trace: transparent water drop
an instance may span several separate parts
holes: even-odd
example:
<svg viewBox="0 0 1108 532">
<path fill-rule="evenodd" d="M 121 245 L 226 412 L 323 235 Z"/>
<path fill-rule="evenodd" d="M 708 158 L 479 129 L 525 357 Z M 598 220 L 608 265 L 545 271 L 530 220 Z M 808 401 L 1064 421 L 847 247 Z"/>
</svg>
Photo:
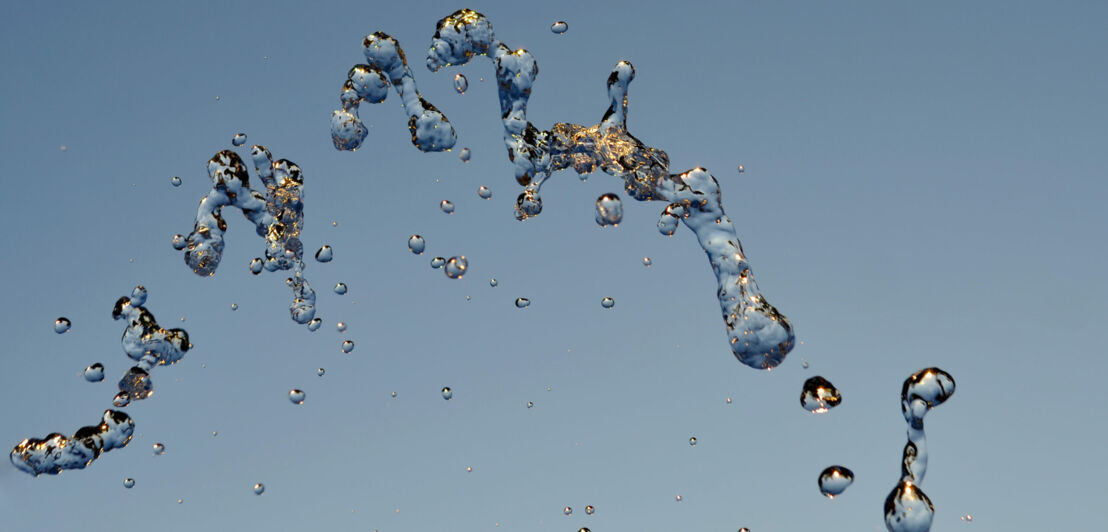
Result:
<svg viewBox="0 0 1108 532">
<path fill-rule="evenodd" d="M 745 527 L 741 527 L 738 532 L 750 532 L 750 529 Z"/>
<path fill-rule="evenodd" d="M 395 398 L 398 395 L 396 391 L 392 391 L 394 392 L 391 392 L 391 397 Z"/>
<path fill-rule="evenodd" d="M 454 87 L 457 93 L 464 94 L 468 87 L 468 80 L 464 75 L 459 73 L 455 75 L 454 80 Z"/>
<path fill-rule="evenodd" d="M 122 408 L 127 406 L 131 403 L 130 395 L 126 392 L 121 391 L 114 396 L 112 402 L 113 406 L 118 408 Z"/>
<path fill-rule="evenodd" d="M 473 469 L 472 468 L 471 466 L 467 466 L 466 468 L 466 472 L 469 473 L 471 473 Z"/>
<path fill-rule="evenodd" d="M 182 234 L 175 234 L 171 239 L 171 247 L 176 250 L 181 250 L 187 247 L 187 241 L 186 237 Z"/>
<path fill-rule="evenodd" d="M 972 522 L 973 518 L 972 514 L 966 514 L 962 516 L 961 515 L 961 520 L 967 522 Z"/>
<path fill-rule="evenodd" d="M 567 22 L 563 21 L 555 21 L 551 27 L 551 31 L 556 34 L 564 34 L 568 30 L 568 26 Z"/>
<path fill-rule="evenodd" d="M 317 376 L 319 376 L 321 377 L 325 375 L 325 369 L 321 367 L 317 369 Z"/>
<path fill-rule="evenodd" d="M 490 278 L 490 279 L 489 283 L 490 287 L 494 287 L 498 286 L 498 282 L 496 278 Z"/>
<path fill-rule="evenodd" d="M 291 403 L 298 405 L 302 405 L 306 397 L 305 391 L 293 388 L 288 393 L 288 398 Z"/>
<path fill-rule="evenodd" d="M 841 393 L 827 380 L 820 376 L 814 376 L 805 381 L 800 398 L 800 402 L 803 408 L 813 413 L 820 414 L 824 413 L 840 404 L 842 400 Z"/>
<path fill-rule="evenodd" d="M 408 246 L 411 252 L 417 255 L 419 255 L 423 253 L 425 249 L 426 243 L 424 238 L 417 234 L 415 234 L 409 237 Z"/>
<path fill-rule="evenodd" d="M 319 329 L 322 323 L 322 318 L 314 318 L 308 322 L 307 326 L 308 330 L 313 332 Z"/>
<path fill-rule="evenodd" d="M 695 446 L 697 443 L 697 439 L 695 436 L 689 438 L 689 445 L 691 446 Z"/>
<path fill-rule="evenodd" d="M 241 146 L 245 143 L 247 139 L 247 135 L 244 133 L 239 133 L 234 135 L 232 141 L 232 145 L 237 147 Z"/>
<path fill-rule="evenodd" d="M 440 203 L 440 210 L 447 214 L 452 214 L 455 210 L 455 206 L 451 201 L 447 200 L 442 200 Z"/>
<path fill-rule="evenodd" d="M 567 516 L 571 516 L 573 512 L 573 510 L 570 506 L 566 506 L 563 510 L 563 513 Z"/>
<path fill-rule="evenodd" d="M 642 262 L 643 266 L 646 267 L 650 267 L 652 264 L 652 260 L 648 257 L 643 257 Z"/>
<path fill-rule="evenodd" d="M 441 257 L 435 257 L 431 260 L 430 264 L 433 269 L 438 269 L 444 266 L 446 262 L 446 259 L 440 256 Z"/>
<path fill-rule="evenodd" d="M 130 305 L 137 307 L 145 304 L 148 294 L 148 293 L 144 286 L 138 285 L 133 289 L 129 299 Z"/>
<path fill-rule="evenodd" d="M 741 164 L 739 164 L 737 168 L 738 173 L 740 173 L 740 174 L 744 172 L 744 166 Z"/>
<path fill-rule="evenodd" d="M 157 456 L 163 455 L 165 452 L 165 448 L 164 444 L 160 443 L 154 443 L 152 447 L 153 454 Z"/>
<path fill-rule="evenodd" d="M 613 308 L 615 303 L 613 298 L 609 297 L 604 297 L 601 303 L 603 309 L 609 309 Z"/>
<path fill-rule="evenodd" d="M 249 265 L 249 269 L 252 274 L 256 275 L 260 274 L 263 269 L 264 264 L 261 258 L 255 258 L 251 260 Z"/>
<path fill-rule="evenodd" d="M 354 342 L 350 340 L 346 340 L 341 344 L 341 349 L 343 353 L 349 353 L 353 350 L 354 346 Z"/>
<path fill-rule="evenodd" d="M 141 400 L 145 399 L 153 394 L 153 385 L 149 374 L 146 370 L 139 366 L 135 366 L 128 369 L 118 384 L 118 389 L 122 392 L 127 393 L 130 400 Z"/>
<path fill-rule="evenodd" d="M 441 389 L 441 394 L 444 400 L 449 400 L 453 397 L 453 393 L 450 387 L 445 387 Z"/>
<path fill-rule="evenodd" d="M 622 204 L 619 196 L 613 193 L 607 193 L 598 197 L 595 204 L 595 220 L 598 225 L 602 227 L 610 225 L 617 226 L 621 222 L 623 214 Z"/>
<path fill-rule="evenodd" d="M 54 327 L 54 331 L 58 334 L 62 334 L 70 330 L 71 326 L 71 323 L 69 319 L 65 317 L 59 317 L 55 320 Z"/>
<path fill-rule="evenodd" d="M 854 475 L 852 471 L 845 467 L 836 465 L 825 468 L 821 473 L 818 480 L 819 489 L 822 494 L 832 500 L 847 489 L 854 482 Z"/>
<path fill-rule="evenodd" d="M 339 295 L 343 295 L 347 293 L 348 289 L 346 284 L 342 282 L 338 282 L 333 289 L 334 293 Z"/>
<path fill-rule="evenodd" d="M 679 503 L 683 501 L 683 497 L 679 494 L 675 496 L 675 500 Z"/>
<path fill-rule="evenodd" d="M 459 279 L 463 277 L 468 267 L 468 261 L 465 256 L 456 256 L 451 258 L 446 262 L 444 270 L 447 277 L 453 279 Z"/>
<path fill-rule="evenodd" d="M 534 404 L 532 401 L 528 401 L 527 404 L 527 408 L 529 409 L 533 408 Z"/>
<path fill-rule="evenodd" d="M 123 486 L 127 489 L 129 489 L 133 488 L 135 484 L 135 480 L 132 478 L 129 477 L 125 478 L 123 482 Z"/>
<path fill-rule="evenodd" d="M 318 262 L 323 263 L 330 262 L 333 258 L 333 250 L 331 246 L 327 245 L 324 245 L 319 248 L 315 254 L 315 258 Z"/>
<path fill-rule="evenodd" d="M 727 397 L 726 400 L 726 404 L 732 404 L 732 399 L 731 397 Z"/>
<path fill-rule="evenodd" d="M 548 386 L 545 388 L 547 392 L 551 392 L 552 391 L 552 387 L 548 385 Z"/>
<path fill-rule="evenodd" d="M 344 322 L 341 321 L 337 322 L 336 328 L 338 332 L 344 332 L 347 330 L 347 326 Z"/>
<path fill-rule="evenodd" d="M 657 226 L 659 231 L 662 235 L 669 236 L 674 235 L 678 227 L 679 222 L 679 218 L 667 212 L 663 212 L 659 219 Z"/>
<path fill-rule="evenodd" d="M 593 515 L 595 512 L 595 507 L 591 505 L 587 505 L 585 509 L 587 515 Z"/>
<path fill-rule="evenodd" d="M 180 177 L 176 176 L 175 176 L 171 178 L 171 182 L 172 186 L 177 187 L 181 185 L 182 181 Z"/>
<path fill-rule="evenodd" d="M 803 369 L 808 369 L 809 367 L 809 363 L 805 360 L 803 358 L 801 364 Z"/>
<path fill-rule="evenodd" d="M 237 311 L 238 307 L 237 303 L 235 303 L 233 302 L 230 306 L 231 310 L 233 311 Z"/>
<path fill-rule="evenodd" d="M 492 194 L 491 190 L 485 186 L 480 186 L 478 189 L 478 194 L 480 198 L 487 200 L 491 198 Z"/>
<path fill-rule="evenodd" d="M 95 363 L 86 367 L 82 374 L 85 380 L 89 382 L 101 382 L 104 378 L 104 366 L 100 363 Z"/>
<path fill-rule="evenodd" d="M 255 483 L 253 487 L 253 491 L 255 495 L 261 495 L 263 494 L 265 490 L 265 486 L 261 483 Z"/>
<path fill-rule="evenodd" d="M 515 300 L 515 306 L 522 309 L 528 307 L 530 304 L 530 300 L 527 298 L 520 297 Z"/>
<path fill-rule="evenodd" d="M 469 148 L 464 148 L 460 151 L 459 158 L 462 162 L 469 162 L 471 157 L 471 152 Z"/>
</svg>

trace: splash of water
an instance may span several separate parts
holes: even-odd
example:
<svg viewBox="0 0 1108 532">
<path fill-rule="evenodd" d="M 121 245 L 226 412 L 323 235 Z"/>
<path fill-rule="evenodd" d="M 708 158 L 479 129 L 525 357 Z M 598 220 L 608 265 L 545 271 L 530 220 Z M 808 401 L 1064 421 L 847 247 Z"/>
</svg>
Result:
<svg viewBox="0 0 1108 532">
<path fill-rule="evenodd" d="M 126 446 L 131 440 L 134 429 L 134 423 L 128 415 L 120 411 L 106 410 L 99 424 L 80 428 L 70 438 L 54 432 L 41 439 L 31 438 L 25 439 L 14 447 L 10 454 L 10 461 L 19 470 L 35 476 L 43 474 L 55 475 L 66 469 L 84 469 L 103 453 Z"/>
<path fill-rule="evenodd" d="M 222 258 L 224 233 L 228 227 L 222 215 L 222 207 L 229 206 L 240 209 L 246 218 L 254 224 L 256 233 L 266 240 L 265 260 L 257 258 L 252 261 L 250 270 L 257 275 L 263 267 L 266 271 L 290 270 L 294 273 L 287 281 L 293 292 L 294 299 L 290 306 L 290 314 L 293 320 L 301 324 L 309 323 L 315 315 L 315 294 L 304 276 L 303 245 L 299 237 L 303 226 L 303 177 L 299 166 L 285 159 L 273 161 L 271 153 L 264 146 L 253 145 L 252 156 L 256 171 L 265 186 L 265 194 L 251 189 L 247 169 L 241 158 L 234 151 L 224 150 L 214 155 L 208 163 L 208 174 L 212 181 L 212 189 L 200 202 L 193 230 L 186 239 L 185 262 L 198 275 L 207 277 L 214 274 Z"/>
<path fill-rule="evenodd" d="M 118 384 L 121 401 L 116 406 L 126 406 L 130 401 L 145 399 L 153 393 L 153 385 L 149 374 L 156 365 L 171 365 L 180 361 L 192 345 L 189 340 L 188 334 L 183 328 L 167 329 L 160 327 L 154 316 L 144 306 L 147 296 L 147 290 L 142 285 L 135 287 L 130 296 L 123 296 L 116 301 L 112 313 L 113 320 L 127 320 L 128 325 L 123 334 L 121 342 L 124 353 L 138 363 L 128 370 Z"/>
<path fill-rule="evenodd" d="M 916 371 L 903 383 L 901 396 L 903 416 L 908 425 L 907 432 L 908 441 L 904 448 L 901 466 L 903 476 L 887 497 L 884 507 L 886 527 L 891 532 L 929 532 L 935 508 L 927 496 L 919 487 L 926 472 L 928 456 L 923 422 L 924 416 L 933 408 L 941 404 L 951 397 L 955 391 L 955 380 L 950 374 L 938 368 L 932 367 Z"/>
</svg>

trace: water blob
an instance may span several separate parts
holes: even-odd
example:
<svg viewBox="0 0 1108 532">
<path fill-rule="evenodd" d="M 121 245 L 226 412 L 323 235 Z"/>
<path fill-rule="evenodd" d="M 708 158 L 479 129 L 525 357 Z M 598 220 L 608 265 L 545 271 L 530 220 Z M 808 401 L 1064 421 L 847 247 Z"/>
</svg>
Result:
<svg viewBox="0 0 1108 532">
<path fill-rule="evenodd" d="M 343 295 L 347 293 L 348 289 L 346 284 L 342 282 L 338 282 L 333 289 L 334 293 L 339 295 Z"/>
<path fill-rule="evenodd" d="M 808 369 L 809 367 L 809 363 L 805 360 L 802 359 L 802 363 L 801 364 L 803 369 Z"/>
<path fill-rule="evenodd" d="M 609 309 L 613 308 L 615 303 L 613 298 L 609 297 L 604 297 L 601 302 L 601 306 L 605 309 Z"/>
<path fill-rule="evenodd" d="M 321 263 L 325 263 L 330 262 L 333 258 L 333 250 L 331 246 L 327 245 L 322 245 L 317 251 L 315 255 L 316 260 Z"/>
<path fill-rule="evenodd" d="M 462 74 L 456 74 L 454 78 L 454 87 L 457 93 L 464 94 L 468 87 L 468 81 L 466 77 Z"/>
<path fill-rule="evenodd" d="M 587 515 L 593 515 L 595 512 L 595 507 L 591 505 L 587 505 L 585 509 Z"/>
<path fill-rule="evenodd" d="M 398 395 L 396 391 L 392 391 L 394 392 L 391 392 L 391 397 L 395 398 Z"/>
<path fill-rule="evenodd" d="M 491 277 L 489 283 L 490 287 L 494 287 L 498 286 L 498 282 L 497 279 Z"/>
<path fill-rule="evenodd" d="M 244 145 L 247 139 L 247 135 L 244 133 L 239 133 L 234 135 L 232 141 L 232 145 L 237 147 Z"/>
<path fill-rule="evenodd" d="M 530 304 L 530 300 L 527 298 L 520 297 L 515 300 L 515 307 L 522 309 L 528 307 Z"/>
<path fill-rule="evenodd" d="M 317 376 L 319 376 L 321 377 L 325 375 L 325 369 L 323 368 L 318 368 L 317 371 Z"/>
<path fill-rule="evenodd" d="M 731 397 L 727 397 L 726 400 L 726 404 L 732 404 L 732 399 Z"/>
<path fill-rule="evenodd" d="M 155 456 L 162 456 L 165 452 L 165 448 L 164 444 L 160 443 L 154 443 L 152 447 L 152 451 Z"/>
<path fill-rule="evenodd" d="M 650 257 L 643 257 L 642 262 L 643 266 L 645 267 L 649 267 L 652 265 L 652 261 Z"/>
<path fill-rule="evenodd" d="M 441 394 L 444 400 L 449 400 L 453 397 L 453 393 L 450 387 L 445 387 L 441 389 Z"/>
<path fill-rule="evenodd" d="M 683 497 L 679 494 L 675 496 L 675 500 L 679 503 L 683 501 Z"/>
<path fill-rule="evenodd" d="M 265 490 L 265 486 L 261 483 L 255 483 L 253 487 L 253 491 L 255 495 L 261 495 L 263 494 Z"/>
<path fill-rule="evenodd" d="M 341 352 L 348 354 L 353 350 L 354 346 L 354 342 L 350 340 L 344 340 L 341 345 Z"/>
<path fill-rule="evenodd" d="M 123 486 L 127 489 L 129 489 L 133 488 L 135 484 L 135 480 L 132 478 L 129 477 L 125 478 L 123 482 Z"/>
<path fill-rule="evenodd" d="M 430 264 L 433 269 L 438 269 L 444 266 L 446 262 L 446 259 L 440 256 L 441 257 L 435 257 L 431 260 Z"/>
<path fill-rule="evenodd" d="M 291 389 L 288 393 L 288 398 L 291 403 L 298 405 L 302 405 L 305 399 L 306 395 L 304 391 L 297 389 Z"/>
<path fill-rule="evenodd" d="M 571 516 L 573 512 L 572 508 L 568 506 L 567 506 L 563 509 L 563 513 L 567 516 Z"/>
<path fill-rule="evenodd" d="M 834 499 L 838 495 L 845 491 L 850 486 L 854 480 L 854 473 L 848 468 L 836 465 L 825 468 L 821 473 L 818 480 L 819 489 L 822 494 L 830 499 Z"/>
<path fill-rule="evenodd" d="M 814 376 L 805 381 L 800 398 L 800 403 L 802 407 L 812 413 L 821 414 L 840 404 L 842 400 L 841 393 L 828 381 L 820 376 Z"/>
<path fill-rule="evenodd" d="M 58 334 L 62 334 L 70 330 L 71 326 L 71 323 L 69 319 L 65 317 L 60 317 L 55 320 L 54 327 L 54 331 Z"/>
<path fill-rule="evenodd" d="M 113 398 L 112 403 L 114 407 L 121 408 L 125 407 L 130 404 L 131 400 L 129 394 L 126 392 L 118 392 Z"/>
<path fill-rule="evenodd" d="M 448 200 L 442 200 L 440 203 L 440 210 L 447 214 L 451 214 L 454 212 L 455 208 L 454 204 Z"/>
<path fill-rule="evenodd" d="M 337 322 L 336 328 L 338 332 L 344 332 L 347 330 L 347 326 L 345 322 L 341 321 Z"/>
<path fill-rule="evenodd" d="M 534 404 L 532 401 L 528 401 L 527 404 L 527 408 L 529 409 L 533 408 Z"/>
<path fill-rule="evenodd" d="M 552 24 L 551 29 L 552 32 L 560 35 L 565 33 L 568 29 L 568 24 L 564 21 L 557 21 Z"/>
<path fill-rule="evenodd" d="M 478 194 L 480 198 L 487 200 L 491 198 L 492 194 L 491 190 L 485 186 L 480 186 L 478 189 Z"/>
<path fill-rule="evenodd" d="M 689 445 L 691 446 L 695 446 L 697 443 L 697 438 L 695 437 L 690 437 L 689 440 Z"/>
<path fill-rule="evenodd" d="M 89 382 L 101 382 L 104 378 L 104 366 L 100 363 L 95 363 L 86 367 L 82 374 L 85 380 Z"/>
<path fill-rule="evenodd" d="M 660 233 L 665 236 L 673 236 L 678 228 L 679 218 L 667 212 L 663 212 L 658 221 L 657 226 Z"/>
<path fill-rule="evenodd" d="M 415 234 L 410 237 L 408 242 L 408 246 L 411 252 L 417 255 L 422 254 L 425 249 L 426 243 L 423 237 L 417 234 Z"/>
<path fill-rule="evenodd" d="M 183 249 L 187 246 L 187 241 L 186 237 L 182 234 L 175 234 L 171 239 L 171 247 L 175 250 L 179 251 Z"/>
<path fill-rule="evenodd" d="M 622 204 L 618 195 L 610 193 L 606 193 L 597 198 L 595 205 L 595 219 L 597 224 L 602 227 L 609 225 L 616 226 L 621 222 L 623 213 Z"/>
<path fill-rule="evenodd" d="M 312 318 L 307 325 L 308 330 L 313 332 L 319 329 L 322 323 L 322 319 L 318 318 Z"/>
<path fill-rule="evenodd" d="M 741 164 L 739 164 L 737 168 L 738 173 L 744 173 L 744 166 Z"/>
<path fill-rule="evenodd" d="M 447 277 L 453 279 L 459 279 L 463 277 L 468 267 L 468 262 L 465 256 L 456 256 L 451 258 L 446 262 L 444 270 Z"/>
<path fill-rule="evenodd" d="M 471 156 L 471 152 L 469 148 L 463 148 L 459 154 L 459 158 L 462 162 L 469 163 Z"/>
<path fill-rule="evenodd" d="M 179 176 L 175 176 L 171 178 L 171 182 L 172 186 L 177 187 L 181 185 L 182 181 L 180 177 Z"/>
<path fill-rule="evenodd" d="M 48 434 L 44 439 L 30 438 L 24 439 L 12 449 L 9 457 L 12 464 L 18 469 L 33 476 L 44 474 L 55 475 L 66 469 L 84 469 L 105 452 L 124 447 L 131 441 L 134 429 L 134 423 L 128 415 L 120 411 L 106 410 L 103 415 L 99 424 L 80 428 L 70 438 L 58 433 Z"/>
<path fill-rule="evenodd" d="M 259 258 L 255 258 L 251 260 L 249 265 L 249 269 L 252 274 L 257 275 L 261 273 L 263 269 L 263 260 Z"/>
<path fill-rule="evenodd" d="M 230 306 L 230 307 L 232 311 L 237 311 L 238 307 L 238 304 L 233 302 Z"/>
</svg>

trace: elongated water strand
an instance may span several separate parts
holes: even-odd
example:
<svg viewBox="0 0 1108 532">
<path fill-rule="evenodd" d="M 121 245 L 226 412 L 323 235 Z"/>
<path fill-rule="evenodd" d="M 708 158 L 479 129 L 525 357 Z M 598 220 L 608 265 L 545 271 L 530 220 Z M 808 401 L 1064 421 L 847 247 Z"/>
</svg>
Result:
<svg viewBox="0 0 1108 532">
<path fill-rule="evenodd" d="M 55 475 L 66 469 L 84 469 L 103 453 L 126 446 L 131 440 L 134 429 L 134 423 L 128 415 L 120 411 L 106 410 L 99 424 L 80 428 L 70 438 L 54 432 L 42 439 L 29 438 L 22 441 L 14 447 L 10 454 L 10 461 L 19 470 L 35 476 L 43 474 Z"/>
<path fill-rule="evenodd" d="M 123 350 L 137 364 L 128 370 L 118 384 L 121 399 L 125 398 L 127 402 L 145 399 L 153 393 L 153 386 L 150 373 L 156 365 L 171 365 L 177 363 L 191 347 L 188 334 L 183 328 L 167 329 L 160 326 L 152 314 L 143 306 L 147 297 L 146 289 L 140 285 L 134 289 L 131 296 L 123 296 L 117 300 L 112 311 L 113 320 L 127 320 L 127 327 L 124 331 L 121 342 Z M 121 407 L 127 404 L 116 404 Z"/>
</svg>

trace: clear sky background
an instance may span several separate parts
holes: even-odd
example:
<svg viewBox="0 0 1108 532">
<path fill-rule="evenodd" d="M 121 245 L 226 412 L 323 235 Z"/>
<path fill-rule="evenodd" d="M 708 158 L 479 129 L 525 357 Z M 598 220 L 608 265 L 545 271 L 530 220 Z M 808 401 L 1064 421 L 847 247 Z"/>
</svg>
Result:
<svg viewBox="0 0 1108 532">
<path fill-rule="evenodd" d="M 111 305 L 139 283 L 149 289 L 148 307 L 165 327 L 185 327 L 195 345 L 181 363 L 152 372 L 156 395 L 125 409 L 136 420 L 135 440 L 84 469 L 37 479 L 0 465 L 0 530 L 157 528 L 161 530 L 544 531 L 711 531 L 884 530 L 882 505 L 897 478 L 906 429 L 898 401 L 901 382 L 916 369 L 938 365 L 958 379 L 956 396 L 926 417 L 931 464 L 922 487 L 937 506 L 933 530 L 1090 530 L 1100 525 L 1105 496 L 1105 332 L 1108 135 L 1108 5 L 1100 2 L 431 2 L 371 2 L 337 4 L 3 2 L 0 218 L 3 280 L 0 441 L 8 445 L 97 422 L 127 366 Z M 765 296 L 793 321 L 799 344 L 782 367 L 768 373 L 743 366 L 730 354 L 708 262 L 686 227 L 667 239 L 654 226 L 664 204 L 624 201 L 624 223 L 602 229 L 592 220 L 595 197 L 622 189 L 615 177 L 561 172 L 545 185 L 543 215 L 520 224 L 511 218 L 517 186 L 503 146 L 492 64 L 484 59 L 431 75 L 422 62 L 437 20 L 463 6 L 487 14 L 504 43 L 532 51 L 540 66 L 528 118 L 543 130 L 560 121 L 595 124 L 607 106 L 604 80 L 619 59 L 635 64 L 628 123 L 632 134 L 669 154 L 674 172 L 701 165 L 714 173 Z M 239 132 L 302 166 L 306 180 L 305 247 L 334 246 L 334 262 L 307 264 L 324 327 L 313 333 L 289 320 L 283 272 L 251 276 L 246 265 L 265 248 L 243 216 L 229 209 L 224 263 L 212 279 L 192 275 L 169 237 L 191 230 L 197 202 L 209 188 L 204 164 Z M 421 153 L 411 145 L 397 95 L 361 109 L 370 135 L 356 154 L 333 150 L 327 125 L 349 67 L 362 61 L 361 39 L 382 29 L 404 46 L 422 94 L 452 121 L 473 158 Z M 803 380 L 821 374 L 842 389 L 844 404 L 822 417 L 803 411 L 798 400 Z M 832 502 L 816 489 L 818 472 L 833 463 L 850 467 L 858 479 Z M 470 260 L 466 277 L 450 281 L 428 261 L 463 254 Z M 96 361 L 107 367 L 104 383 L 87 384 L 78 373 Z M 405 246 L 413 232 L 427 238 L 427 251 L 416 257 Z M 51 326 L 58 315 L 72 319 L 72 331 L 57 336 Z M 464 96 L 452 90 L 456 71 L 471 81 Z M 307 391 L 303 406 L 287 401 L 293 387 Z M 561 37 L 548 29 L 558 19 L 570 25 Z M 452 216 L 438 211 L 443 198 L 457 204 Z M 489 202 L 476 196 L 481 184 L 494 191 Z"/>
</svg>

